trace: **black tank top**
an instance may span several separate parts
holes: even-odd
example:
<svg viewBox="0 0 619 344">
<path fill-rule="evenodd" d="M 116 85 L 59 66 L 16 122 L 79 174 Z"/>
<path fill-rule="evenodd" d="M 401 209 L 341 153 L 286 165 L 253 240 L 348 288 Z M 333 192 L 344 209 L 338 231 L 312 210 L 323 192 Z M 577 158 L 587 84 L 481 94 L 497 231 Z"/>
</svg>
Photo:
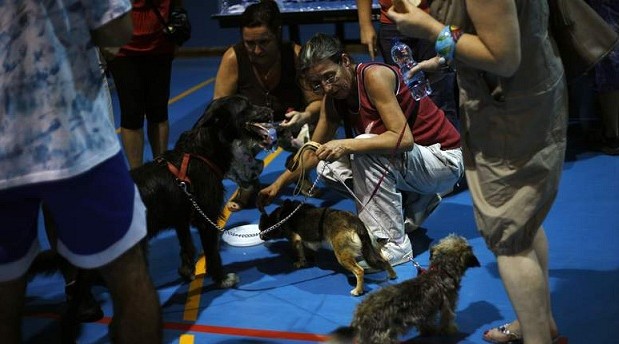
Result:
<svg viewBox="0 0 619 344">
<path fill-rule="evenodd" d="M 299 111 L 302 111 L 305 107 L 305 103 L 303 94 L 296 80 L 294 45 L 290 42 L 283 42 L 281 50 L 281 76 L 279 84 L 273 90 L 266 90 L 256 77 L 252 69 L 248 54 L 242 43 L 237 43 L 233 48 L 236 54 L 239 73 L 237 87 L 237 93 L 248 97 L 251 102 L 256 105 L 267 106 L 274 110 L 274 121 L 280 121 L 284 119 L 284 115 L 289 108 Z"/>
</svg>

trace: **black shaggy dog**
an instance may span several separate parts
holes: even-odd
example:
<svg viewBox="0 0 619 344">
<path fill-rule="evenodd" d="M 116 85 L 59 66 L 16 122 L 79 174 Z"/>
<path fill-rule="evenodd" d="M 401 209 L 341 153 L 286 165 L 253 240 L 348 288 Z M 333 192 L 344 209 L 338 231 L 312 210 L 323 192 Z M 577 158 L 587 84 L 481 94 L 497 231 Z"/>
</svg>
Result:
<svg viewBox="0 0 619 344">
<path fill-rule="evenodd" d="M 181 266 L 178 273 L 186 280 L 193 280 L 195 265 L 195 248 L 191 239 L 190 226 L 197 227 L 208 268 L 208 272 L 218 287 L 225 288 L 233 286 L 237 281 L 236 275 L 224 273 L 219 252 L 220 232 L 205 217 L 216 223 L 220 215 L 224 200 L 223 174 L 230 168 L 233 157 L 231 147 L 234 140 L 252 141 L 268 149 L 272 143 L 268 136 L 268 130 L 272 117 L 272 109 L 252 105 L 246 97 L 235 95 L 214 100 L 208 107 L 192 129 L 183 133 L 172 150 L 167 151 L 163 155 L 131 172 L 147 210 L 147 229 L 151 238 L 164 229 L 175 228 L 181 247 Z"/>
<path fill-rule="evenodd" d="M 252 105 L 246 97 L 235 95 L 212 101 L 192 129 L 183 133 L 173 148 L 151 162 L 130 171 L 147 210 L 147 219 L 148 240 L 163 230 L 172 228 L 176 230 L 181 247 L 181 266 L 178 271 L 185 280 L 193 279 L 195 267 L 195 248 L 191 238 L 190 225 L 198 229 L 208 268 L 208 273 L 219 288 L 233 287 L 239 280 L 235 274 L 225 274 L 219 253 L 220 233 L 202 214 L 215 223 L 219 218 L 224 199 L 223 175 L 230 167 L 233 157 L 231 149 L 233 140 L 242 140 L 250 144 L 255 143 L 269 150 L 275 142 L 269 134 L 273 114 L 269 108 Z M 48 273 L 59 268 L 72 287 L 66 292 L 68 303 L 61 320 L 61 342 L 74 343 L 80 331 L 79 323 L 99 320 L 103 315 L 90 291 L 91 285 L 99 278 L 95 271 L 78 269 L 51 249 L 42 253 L 33 264 L 29 273 Z M 50 217 L 45 224 L 51 241 L 55 235 L 55 224 Z M 145 239 L 144 248 L 149 243 Z"/>
</svg>

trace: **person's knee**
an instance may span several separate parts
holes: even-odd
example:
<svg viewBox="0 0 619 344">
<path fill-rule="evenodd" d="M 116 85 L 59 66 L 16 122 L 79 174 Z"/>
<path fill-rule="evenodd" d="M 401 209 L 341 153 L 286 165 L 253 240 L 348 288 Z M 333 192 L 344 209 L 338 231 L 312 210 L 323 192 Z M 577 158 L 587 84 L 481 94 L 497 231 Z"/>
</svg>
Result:
<svg viewBox="0 0 619 344">
<path fill-rule="evenodd" d="M 121 122 L 120 124 L 121 128 L 129 130 L 137 131 L 138 130 L 142 130 L 144 125 L 144 121 L 143 117 L 137 116 L 121 116 Z"/>
<path fill-rule="evenodd" d="M 159 111 L 155 111 L 151 112 L 147 112 L 146 116 L 147 122 L 151 125 L 155 125 L 159 126 L 160 125 L 164 125 L 168 123 L 168 115 L 167 111 L 163 112 Z"/>
</svg>

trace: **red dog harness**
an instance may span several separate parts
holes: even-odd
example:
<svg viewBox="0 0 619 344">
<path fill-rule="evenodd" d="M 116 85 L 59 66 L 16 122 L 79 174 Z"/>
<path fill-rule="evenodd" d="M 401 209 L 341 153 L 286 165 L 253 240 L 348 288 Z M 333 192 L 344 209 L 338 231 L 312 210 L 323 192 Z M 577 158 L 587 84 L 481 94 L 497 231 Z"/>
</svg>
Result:
<svg viewBox="0 0 619 344">
<path fill-rule="evenodd" d="M 201 160 L 208 165 L 211 170 L 215 173 L 218 178 L 223 179 L 223 174 L 220 168 L 210 161 L 204 157 L 197 155 L 189 153 L 184 153 L 181 163 L 180 169 L 170 162 L 159 156 L 156 160 L 161 163 L 165 162 L 167 165 L 169 171 L 180 181 L 190 184 L 191 182 L 189 177 L 187 174 L 188 166 L 191 158 L 197 158 Z"/>
</svg>

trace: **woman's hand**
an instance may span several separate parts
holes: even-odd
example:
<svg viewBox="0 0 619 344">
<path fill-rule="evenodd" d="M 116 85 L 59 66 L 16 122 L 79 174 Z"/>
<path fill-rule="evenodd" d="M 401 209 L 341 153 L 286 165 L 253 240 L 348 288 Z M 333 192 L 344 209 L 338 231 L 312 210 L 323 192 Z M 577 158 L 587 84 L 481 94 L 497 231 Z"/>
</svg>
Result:
<svg viewBox="0 0 619 344">
<path fill-rule="evenodd" d="M 264 207 L 272 203 L 279 193 L 280 189 L 279 185 L 275 182 L 270 185 L 264 188 L 259 191 L 256 197 L 256 205 L 260 212 L 264 214 Z"/>
<path fill-rule="evenodd" d="M 296 127 L 300 127 L 309 121 L 312 115 L 308 112 L 301 112 L 292 110 L 286 113 L 285 118 L 279 125 L 284 128 Z"/>
<path fill-rule="evenodd" d="M 332 162 L 337 160 L 343 156 L 350 154 L 350 149 L 343 143 L 347 140 L 333 140 L 323 144 L 316 150 L 315 154 L 319 160 L 323 160 L 328 162 Z"/>
<path fill-rule="evenodd" d="M 410 70 L 407 76 L 409 78 L 410 78 L 416 73 L 420 71 L 431 72 L 435 72 L 441 70 L 444 66 L 440 64 L 439 59 L 440 61 L 439 56 L 438 56 L 433 57 L 433 58 L 422 61 L 421 61 Z"/>
<path fill-rule="evenodd" d="M 399 32 L 406 36 L 425 39 L 433 42 L 444 25 L 438 22 L 425 11 L 417 6 L 409 0 L 401 0 L 398 4 L 398 10 L 393 6 L 388 10 L 387 15 L 396 25 Z"/>
</svg>

